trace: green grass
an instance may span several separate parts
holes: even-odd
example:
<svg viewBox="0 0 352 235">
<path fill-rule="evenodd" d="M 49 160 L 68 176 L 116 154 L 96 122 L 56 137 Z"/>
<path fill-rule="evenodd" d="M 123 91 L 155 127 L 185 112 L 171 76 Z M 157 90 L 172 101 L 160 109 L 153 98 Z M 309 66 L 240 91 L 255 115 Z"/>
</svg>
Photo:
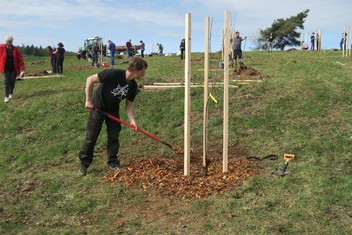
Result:
<svg viewBox="0 0 352 235">
<path fill-rule="evenodd" d="M 352 63 L 350 58 L 342 58 L 340 52 L 328 51 L 319 53 L 297 51 L 292 52 L 244 52 L 246 64 L 269 76 L 260 83 L 252 83 L 230 91 L 229 146 L 238 152 L 229 152 L 231 157 L 238 155 L 261 157 L 270 154 L 279 154 L 279 161 L 260 161 L 261 174 L 245 181 L 243 185 L 222 196 L 213 195 L 205 199 L 180 200 L 174 197 L 168 198 L 155 191 L 134 189 L 123 185 L 104 182 L 103 177 L 106 173 L 106 162 L 105 149 L 106 137 L 104 128 L 96 146 L 96 156 L 87 177 L 77 178 L 78 156 L 84 137 L 88 113 L 84 108 L 84 89 L 86 77 L 102 69 L 82 68 L 88 63 L 72 57 L 65 57 L 64 77 L 60 78 L 43 78 L 17 81 L 13 100 L 8 103 L 0 102 L 0 183 L 2 187 L 0 195 L 0 234 L 352 234 L 352 193 L 351 169 L 352 119 Z M 176 146 L 183 146 L 184 93 L 183 88 L 159 91 L 142 91 L 137 97 L 135 103 L 138 126 Z M 168 148 L 139 134 L 124 128 L 121 134 L 121 147 L 120 152 L 122 164 L 150 157 L 176 157 Z M 184 82 L 184 67 L 178 56 L 164 57 L 147 57 L 149 68 L 145 77 L 139 82 L 146 84 L 157 82 Z M 212 93 L 218 99 L 218 103 L 209 102 L 209 144 L 212 151 L 222 149 L 222 131 L 223 89 L 215 88 Z M 203 91 L 200 87 L 192 90 L 191 118 L 192 148 L 202 152 Z M 192 54 L 192 82 L 202 82 L 203 54 Z M 25 58 L 27 71 L 48 70 L 48 58 Z M 283 167 L 283 153 L 294 153 L 297 159 L 289 163 L 288 176 L 280 177 L 270 174 L 274 169 Z M 211 71 L 210 81 L 221 82 L 222 72 Z M 213 54 L 211 68 L 217 68 L 220 54 Z M 126 64 L 117 64 L 117 68 L 125 68 Z M 120 118 L 127 120 L 123 111 Z M 42 60 L 42 64 L 30 65 Z"/>
</svg>

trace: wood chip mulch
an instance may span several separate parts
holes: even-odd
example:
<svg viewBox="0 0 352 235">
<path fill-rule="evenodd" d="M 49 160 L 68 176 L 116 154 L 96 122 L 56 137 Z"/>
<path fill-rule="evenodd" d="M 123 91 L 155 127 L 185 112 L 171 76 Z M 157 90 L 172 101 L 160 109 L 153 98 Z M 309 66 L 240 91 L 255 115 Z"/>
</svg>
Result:
<svg viewBox="0 0 352 235">
<path fill-rule="evenodd" d="M 223 174 L 222 156 L 209 156 L 207 160 L 211 163 L 208 165 L 207 176 L 204 176 L 204 171 L 202 165 L 202 157 L 191 155 L 190 176 L 184 176 L 184 160 L 183 155 L 178 155 L 174 158 L 160 158 L 156 157 L 133 162 L 129 165 L 123 167 L 123 171 L 119 173 L 110 173 L 103 177 L 106 181 L 117 183 L 121 183 L 133 187 L 146 189 L 153 189 L 159 191 L 164 195 L 177 196 L 183 199 L 200 198 L 204 198 L 214 194 L 222 194 L 241 185 L 245 179 L 258 174 L 259 169 L 256 163 L 248 160 L 244 157 L 233 157 L 229 156 L 228 163 L 228 172 Z"/>
</svg>

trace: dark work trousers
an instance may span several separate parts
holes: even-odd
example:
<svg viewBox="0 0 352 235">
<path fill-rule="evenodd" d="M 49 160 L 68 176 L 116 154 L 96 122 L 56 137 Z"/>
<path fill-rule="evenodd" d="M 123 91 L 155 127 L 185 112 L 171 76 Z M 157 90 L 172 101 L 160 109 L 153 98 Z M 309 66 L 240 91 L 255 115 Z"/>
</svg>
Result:
<svg viewBox="0 0 352 235">
<path fill-rule="evenodd" d="M 54 53 L 52 64 L 53 69 L 53 73 L 57 73 L 57 57 Z"/>
<path fill-rule="evenodd" d="M 237 63 L 237 57 L 240 59 L 242 59 L 242 50 L 240 49 L 235 49 L 234 51 L 233 58 Z"/>
<path fill-rule="evenodd" d="M 55 58 L 51 59 L 52 73 L 56 73 L 57 72 L 56 69 L 56 58 L 54 59 Z"/>
<path fill-rule="evenodd" d="M 92 56 L 92 66 L 97 66 L 98 60 L 98 54 L 97 53 L 93 53 Z"/>
<path fill-rule="evenodd" d="M 16 71 L 14 70 L 10 71 L 6 70 L 4 72 L 4 78 L 5 96 L 8 97 L 9 97 L 10 93 L 12 95 L 15 87 L 16 79 Z"/>
<path fill-rule="evenodd" d="M 180 50 L 181 54 L 180 55 L 181 60 L 183 60 L 184 56 L 184 50 Z"/>
<path fill-rule="evenodd" d="M 119 147 L 119 134 L 121 130 L 121 124 L 117 122 L 110 119 L 103 114 L 95 111 L 91 111 L 89 117 L 89 121 L 88 119 L 85 141 L 83 145 L 82 151 L 80 153 L 79 157 L 83 166 L 88 167 L 92 163 L 93 157 L 94 148 L 97 141 L 99 135 L 101 131 L 103 122 L 105 121 L 107 132 L 107 151 L 108 159 L 107 163 L 111 166 L 119 165 L 118 155 Z M 112 115 L 119 118 L 119 110 L 114 112 L 108 112 Z"/>
<path fill-rule="evenodd" d="M 63 67 L 64 57 L 62 56 L 57 56 L 57 60 L 56 65 L 57 73 L 62 74 L 63 72 Z"/>
</svg>

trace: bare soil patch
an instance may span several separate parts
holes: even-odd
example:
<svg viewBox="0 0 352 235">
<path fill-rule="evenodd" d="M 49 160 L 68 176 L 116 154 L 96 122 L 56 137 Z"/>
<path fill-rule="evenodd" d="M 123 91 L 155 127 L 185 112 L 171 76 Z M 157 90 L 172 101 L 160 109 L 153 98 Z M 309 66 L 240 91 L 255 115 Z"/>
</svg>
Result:
<svg viewBox="0 0 352 235">
<path fill-rule="evenodd" d="M 235 68 L 233 73 L 232 76 L 233 78 L 235 75 L 236 79 L 244 79 L 253 78 L 260 79 L 269 77 L 269 75 L 263 74 L 258 71 L 255 69 L 249 66 L 247 66 L 243 63 L 239 63 L 239 66 Z"/>
<path fill-rule="evenodd" d="M 46 76 L 51 74 L 46 70 L 35 70 L 33 71 L 27 72 L 26 71 L 25 76 L 29 77 L 40 76 Z"/>
</svg>

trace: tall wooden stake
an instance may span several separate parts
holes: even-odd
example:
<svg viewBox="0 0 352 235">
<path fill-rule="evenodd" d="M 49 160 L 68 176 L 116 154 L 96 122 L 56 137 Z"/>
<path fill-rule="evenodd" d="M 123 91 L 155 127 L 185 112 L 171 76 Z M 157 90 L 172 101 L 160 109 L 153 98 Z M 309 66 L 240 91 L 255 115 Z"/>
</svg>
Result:
<svg viewBox="0 0 352 235">
<path fill-rule="evenodd" d="M 352 28 L 350 25 L 350 30 L 349 35 L 350 39 L 349 46 L 349 56 L 351 56 L 351 52 L 352 48 L 351 49 L 352 45 L 352 34 L 351 36 L 352 32 Z"/>
<path fill-rule="evenodd" d="M 208 80 L 209 76 L 208 72 L 209 68 L 209 44 L 210 26 L 209 28 L 210 22 L 210 17 L 206 17 L 205 20 L 205 34 L 204 41 L 205 39 L 204 56 L 204 108 L 203 113 L 204 111 L 203 128 L 203 169 L 205 169 L 204 175 L 208 174 L 207 173 L 207 160 L 208 150 L 207 146 L 208 138 L 208 107 L 207 109 L 208 101 Z"/>
<path fill-rule="evenodd" d="M 185 16 L 185 21 L 186 25 L 185 32 L 185 93 L 184 126 L 184 175 L 189 177 L 190 173 L 190 110 L 191 112 L 190 103 L 190 88 L 191 80 L 190 82 L 191 76 L 191 13 L 187 13 Z"/>
<path fill-rule="evenodd" d="M 320 29 L 319 30 L 320 39 L 319 44 L 319 50 L 320 52 L 322 48 L 323 36 Z"/>
<path fill-rule="evenodd" d="M 228 133 L 229 109 L 228 111 L 229 103 L 229 49 L 230 39 L 229 22 L 230 14 L 229 12 L 225 12 L 224 17 L 224 95 L 223 126 L 223 172 L 226 173 L 228 172 Z"/>
<path fill-rule="evenodd" d="M 224 62 L 224 30 L 222 30 L 222 43 L 221 48 L 222 56 L 222 60 L 220 61 Z"/>
<path fill-rule="evenodd" d="M 347 40 L 347 44 L 346 49 L 347 47 L 347 52 L 346 56 L 350 57 L 351 55 L 351 51 L 352 37 L 351 38 L 352 34 L 351 36 L 352 31 L 351 26 L 348 26 L 348 30 L 347 28 L 348 33 Z"/>
<path fill-rule="evenodd" d="M 342 57 L 346 56 L 345 55 L 345 36 L 346 28 L 344 25 L 344 28 L 342 36 Z"/>
</svg>

